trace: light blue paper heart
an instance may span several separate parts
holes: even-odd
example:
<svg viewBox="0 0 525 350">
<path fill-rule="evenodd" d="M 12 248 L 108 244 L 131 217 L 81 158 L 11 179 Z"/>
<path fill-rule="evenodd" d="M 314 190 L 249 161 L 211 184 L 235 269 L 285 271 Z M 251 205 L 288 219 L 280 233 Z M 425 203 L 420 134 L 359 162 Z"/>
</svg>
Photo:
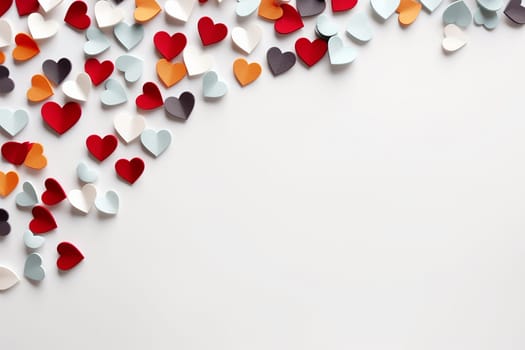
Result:
<svg viewBox="0 0 525 350">
<path fill-rule="evenodd" d="M 7 133 L 11 136 L 15 136 L 27 126 L 29 119 L 28 113 L 24 110 L 20 110 L 12 111 L 8 109 L 0 109 L 0 127 Z"/>
<path fill-rule="evenodd" d="M 384 20 L 388 19 L 396 10 L 400 4 L 400 0 L 371 0 L 371 2 L 370 3 L 372 7 L 376 14 Z"/>
<path fill-rule="evenodd" d="M 420 0 L 421 3 L 424 7 L 426 9 L 431 13 L 437 9 L 442 2 L 442 0 Z"/>
<path fill-rule="evenodd" d="M 141 142 L 144 147 L 153 155 L 157 157 L 163 153 L 169 146 L 171 142 L 172 137 L 170 131 L 165 129 L 161 130 L 157 132 L 151 129 L 147 129 L 142 132 L 141 137 Z"/>
<path fill-rule="evenodd" d="M 125 81 L 132 83 L 138 81 L 142 75 L 143 69 L 143 60 L 135 56 L 129 55 L 123 55 L 118 57 L 115 63 L 116 68 L 120 71 L 124 73 Z"/>
<path fill-rule="evenodd" d="M 117 215 L 119 208 L 119 197 L 117 192 L 111 190 L 102 195 L 98 195 L 95 201 L 95 206 L 97 210 L 105 214 L 110 215 Z"/>
<path fill-rule="evenodd" d="M 325 14 L 322 14 L 317 17 L 316 25 L 316 29 L 319 34 L 324 37 L 331 37 L 337 34 L 338 30 L 337 25 L 337 23 Z"/>
<path fill-rule="evenodd" d="M 203 96 L 206 98 L 210 98 L 214 99 L 223 97 L 227 92 L 227 86 L 223 81 L 219 81 L 217 73 L 213 71 L 208 71 L 203 77 Z"/>
<path fill-rule="evenodd" d="M 76 172 L 77 170 L 77 175 L 80 180 L 81 181 L 85 183 L 93 183 L 97 181 L 98 177 L 98 172 L 94 169 L 90 168 L 85 162 L 80 162 L 77 167 Z"/>
<path fill-rule="evenodd" d="M 485 10 L 489 12 L 495 12 L 499 10 L 503 7 L 503 0 L 477 0 L 478 5 Z"/>
<path fill-rule="evenodd" d="M 332 65 L 343 65 L 348 64 L 354 61 L 357 56 L 357 51 L 353 47 L 349 46 L 344 46 L 343 41 L 339 36 L 334 36 L 329 39 L 328 44 L 328 49 L 330 61 Z"/>
<path fill-rule="evenodd" d="M 129 51 L 139 44 L 143 40 L 144 34 L 144 29 L 142 25 L 135 23 L 131 25 L 124 22 L 121 22 L 114 27 L 114 35 L 120 44 L 128 51 Z"/>
<path fill-rule="evenodd" d="M 346 33 L 351 37 L 355 39 L 360 42 L 367 42 L 371 40 L 373 36 L 373 29 L 371 25 L 370 21 L 366 13 L 362 12 L 354 13 L 350 18 L 346 28 Z"/>
<path fill-rule="evenodd" d="M 44 243 L 45 242 L 45 238 L 43 236 L 39 235 L 34 235 L 31 231 L 27 230 L 24 233 L 23 238 L 25 246 L 30 249 L 37 249 L 41 247 Z"/>
<path fill-rule="evenodd" d="M 88 40 L 84 45 L 84 50 L 85 54 L 91 56 L 95 56 L 107 50 L 110 46 L 110 42 L 103 32 L 95 27 L 89 27 L 86 32 L 86 36 Z"/>
<path fill-rule="evenodd" d="M 469 26 L 472 21 L 472 14 L 470 10 L 466 4 L 463 0 L 458 0 L 453 2 L 447 7 L 443 13 L 443 23 L 446 25 L 450 24 L 454 24 L 460 27 L 465 28 Z"/>
<path fill-rule="evenodd" d="M 499 18 L 497 12 L 487 11 L 480 7 L 475 11 L 474 16 L 474 24 L 482 26 L 489 30 L 492 30 L 496 28 L 498 24 L 499 20 Z"/>
<path fill-rule="evenodd" d="M 260 2 L 260 0 L 239 0 L 236 6 L 236 14 L 240 17 L 245 17 L 249 16 L 256 11 L 259 6 Z"/>
<path fill-rule="evenodd" d="M 42 281 L 45 276 L 45 271 L 42 266 L 42 260 L 41 256 L 37 253 L 31 253 L 26 259 L 24 270 L 24 276 L 29 279 L 35 281 Z"/>
<path fill-rule="evenodd" d="M 105 90 L 101 93 L 100 98 L 102 103 L 106 106 L 115 106 L 127 102 L 128 98 L 126 92 L 124 88 L 117 80 L 113 79 L 109 79 L 105 84 Z"/>
<path fill-rule="evenodd" d="M 31 208 L 37 204 L 38 202 L 38 197 L 36 191 L 34 187 L 30 182 L 26 181 L 25 183 L 24 181 L 22 188 L 22 192 L 18 193 L 15 198 L 15 201 L 18 206 L 24 208 Z"/>
</svg>

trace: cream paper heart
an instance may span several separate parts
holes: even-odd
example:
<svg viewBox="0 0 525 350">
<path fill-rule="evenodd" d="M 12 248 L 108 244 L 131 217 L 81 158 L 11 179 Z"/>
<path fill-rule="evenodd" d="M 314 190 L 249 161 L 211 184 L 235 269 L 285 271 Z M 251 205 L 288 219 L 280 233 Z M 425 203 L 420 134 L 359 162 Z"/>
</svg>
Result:
<svg viewBox="0 0 525 350">
<path fill-rule="evenodd" d="M 197 1 L 195 0 L 168 0 L 165 4 L 165 11 L 168 16 L 172 18 L 180 21 L 185 22 L 189 19 L 193 10 L 194 6 Z"/>
<path fill-rule="evenodd" d="M 458 50 L 467 44 L 468 37 L 461 28 L 454 24 L 449 24 L 444 27 L 444 37 L 442 43 L 442 47 L 444 51 L 449 52 L 454 52 Z"/>
<path fill-rule="evenodd" d="M 252 52 L 259 43 L 262 37 L 262 28 L 258 24 L 254 23 L 250 23 L 245 28 L 239 27 L 235 27 L 232 31 L 231 37 L 236 46 L 244 52 L 244 53 L 249 54 Z"/>
<path fill-rule="evenodd" d="M 67 196 L 68 200 L 73 207 L 81 212 L 85 214 L 89 213 L 89 212 L 93 205 L 95 201 L 97 194 L 97 189 L 95 185 L 88 183 L 81 188 L 83 189 L 76 189 L 69 192 Z"/>
<path fill-rule="evenodd" d="M 88 99 L 91 87 L 91 80 L 89 76 L 85 73 L 81 73 L 73 80 L 69 80 L 64 83 L 62 87 L 62 90 L 65 95 L 70 98 L 77 101 L 84 102 Z"/>
<path fill-rule="evenodd" d="M 132 115 L 122 113 L 124 114 L 118 114 L 114 119 L 114 127 L 117 132 L 122 139 L 127 143 L 132 141 L 139 137 L 145 128 L 146 124 L 144 117 L 137 115 Z"/>
<path fill-rule="evenodd" d="M 94 9 L 96 21 L 99 28 L 105 28 L 112 27 L 119 23 L 123 20 L 124 15 L 121 9 L 115 7 L 109 2 L 105 0 L 99 0 L 95 5 Z"/>
<path fill-rule="evenodd" d="M 36 40 L 45 39 L 49 38 L 55 35 L 58 31 L 59 25 L 57 21 L 51 20 L 45 20 L 43 16 L 39 12 L 34 12 L 29 15 L 27 19 L 28 27 L 32 37 Z"/>
</svg>

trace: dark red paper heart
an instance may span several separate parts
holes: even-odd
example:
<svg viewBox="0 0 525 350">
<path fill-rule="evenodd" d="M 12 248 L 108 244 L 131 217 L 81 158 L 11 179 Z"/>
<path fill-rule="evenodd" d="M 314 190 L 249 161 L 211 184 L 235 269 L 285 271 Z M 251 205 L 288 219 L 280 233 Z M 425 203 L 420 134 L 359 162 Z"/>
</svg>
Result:
<svg viewBox="0 0 525 350">
<path fill-rule="evenodd" d="M 7 11 L 12 6 L 13 0 L 3 0 L 1 1 L 0 2 L 0 16 L 3 16 Z"/>
<path fill-rule="evenodd" d="M 38 11 L 39 7 L 39 5 L 38 0 L 16 0 L 16 5 L 19 16 L 25 16 Z"/>
<path fill-rule="evenodd" d="M 135 157 L 130 160 L 124 159 L 119 159 L 115 164 L 115 169 L 118 175 L 124 180 L 130 184 L 132 184 L 137 181 L 144 171 L 145 165 L 141 158 Z"/>
<path fill-rule="evenodd" d="M 298 30 L 304 26 L 302 19 L 300 15 L 296 9 L 292 6 L 287 4 L 281 4 L 281 8 L 283 9 L 283 14 L 280 18 L 275 21 L 274 26 L 275 31 L 280 34 L 289 34 Z"/>
<path fill-rule="evenodd" d="M 225 24 L 221 23 L 215 24 L 210 17 L 205 16 L 200 18 L 198 22 L 198 31 L 203 45 L 205 46 L 220 42 L 227 36 L 228 30 Z"/>
<path fill-rule="evenodd" d="M 297 54 L 301 59 L 304 63 L 310 67 L 314 65 L 323 58 L 327 51 L 328 47 L 326 41 L 321 39 L 316 39 L 312 42 L 306 38 L 299 38 L 295 44 L 295 50 Z"/>
<path fill-rule="evenodd" d="M 51 212 L 46 208 L 37 204 L 32 210 L 33 219 L 31 221 L 29 225 L 29 230 L 35 234 L 41 234 L 46 233 L 58 227 L 57 226 L 56 222 Z"/>
<path fill-rule="evenodd" d="M 112 74 L 114 69 L 114 65 L 111 61 L 107 60 L 102 62 L 95 58 L 89 58 L 85 63 L 84 68 L 86 73 L 90 76 L 92 83 L 96 86 L 100 85 L 103 82 Z"/>
<path fill-rule="evenodd" d="M 44 185 L 46 190 L 42 193 L 41 198 L 42 202 L 47 205 L 52 206 L 57 204 L 67 198 L 66 194 L 62 187 L 55 178 L 49 178 L 45 180 Z"/>
<path fill-rule="evenodd" d="M 91 155 L 97 159 L 101 162 L 110 156 L 115 150 L 117 148 L 118 142 L 117 138 L 114 135 L 110 134 L 107 135 L 102 138 L 98 135 L 93 134 L 89 136 L 86 140 L 86 144 L 87 148 Z"/>
<path fill-rule="evenodd" d="M 73 102 L 68 102 L 62 107 L 55 102 L 50 101 L 44 104 L 41 109 L 41 113 L 44 121 L 55 131 L 60 135 L 68 131 L 71 127 L 75 125 L 80 118 L 82 112 L 80 104 Z"/>
<path fill-rule="evenodd" d="M 332 11 L 335 12 L 340 12 L 349 10 L 355 7 L 358 1 L 359 0 L 333 0 L 331 1 L 332 7 Z"/>
<path fill-rule="evenodd" d="M 56 264 L 59 269 L 64 271 L 72 269 L 74 267 L 84 259 L 83 254 L 72 244 L 68 242 L 62 242 L 57 245 L 57 251 L 59 255 Z"/>
<path fill-rule="evenodd" d="M 1 152 L 3 157 L 10 163 L 16 165 L 22 165 L 33 144 L 30 142 L 25 142 L 21 143 L 13 141 L 8 141 L 10 142 L 6 142 L 2 145 Z"/>
<path fill-rule="evenodd" d="M 65 23 L 76 29 L 80 30 L 84 30 L 88 28 L 91 24 L 91 20 L 87 13 L 88 7 L 86 3 L 82 1 L 74 1 L 68 9 L 66 14 L 64 18 Z"/>
<path fill-rule="evenodd" d="M 182 52 L 185 47 L 187 43 L 186 36 L 182 33 L 176 33 L 171 36 L 165 31 L 158 31 L 154 36 L 154 43 L 156 48 L 161 55 L 168 60 L 172 60 Z"/>
<path fill-rule="evenodd" d="M 143 85 L 143 94 L 139 95 L 136 99 L 136 105 L 140 108 L 146 110 L 151 110 L 159 107 L 163 105 L 163 99 L 159 89 L 155 83 L 151 82 L 148 82 Z"/>
</svg>

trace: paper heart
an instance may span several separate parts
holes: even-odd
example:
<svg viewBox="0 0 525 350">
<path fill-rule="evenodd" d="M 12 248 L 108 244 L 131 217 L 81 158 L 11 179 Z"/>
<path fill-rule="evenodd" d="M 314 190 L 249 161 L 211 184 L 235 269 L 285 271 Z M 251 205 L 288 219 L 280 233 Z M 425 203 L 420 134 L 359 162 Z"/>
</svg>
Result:
<svg viewBox="0 0 525 350">
<path fill-rule="evenodd" d="M 79 249 L 69 242 L 60 242 L 57 247 L 57 251 L 59 255 L 56 264 L 59 270 L 66 271 L 71 269 L 80 263 L 84 258 L 83 254 L 81 253 Z"/>
<path fill-rule="evenodd" d="M 317 17 L 316 24 L 316 33 L 322 38 L 329 38 L 337 34 L 338 30 L 337 23 L 326 15 L 322 14 Z"/>
<path fill-rule="evenodd" d="M 36 205 L 38 206 L 33 207 L 32 212 L 33 218 L 29 224 L 29 229 L 35 234 L 42 234 L 47 233 L 54 229 L 58 227 L 54 218 L 50 211 L 46 208 L 42 206 Z"/>
<path fill-rule="evenodd" d="M 39 7 L 39 5 L 38 0 L 16 0 L 15 2 L 19 16 L 25 16 L 38 11 Z"/>
<path fill-rule="evenodd" d="M 203 46 L 211 45 L 219 42 L 223 40 L 227 36 L 228 30 L 226 26 L 222 23 L 216 23 L 209 17 L 206 16 L 199 19 L 198 24 L 198 30 Z"/>
<path fill-rule="evenodd" d="M 24 33 L 20 33 L 15 36 L 15 40 L 16 46 L 12 53 L 12 57 L 17 61 L 26 61 L 32 58 L 37 55 L 41 51 L 38 45 L 32 37 Z"/>
<path fill-rule="evenodd" d="M 332 11 L 334 12 L 338 12 L 347 11 L 355 7 L 358 1 L 356 0 L 332 0 Z"/>
<path fill-rule="evenodd" d="M 84 53 L 89 56 L 95 56 L 105 51 L 110 47 L 110 43 L 106 36 L 101 31 L 94 27 L 89 27 L 86 32 L 86 36 L 88 40 L 84 45 Z"/>
<path fill-rule="evenodd" d="M 270 70 L 274 76 L 277 76 L 283 74 L 294 66 L 296 61 L 296 55 L 292 52 L 286 52 L 282 53 L 278 47 L 273 47 L 268 50 L 266 55 L 268 63 Z"/>
<path fill-rule="evenodd" d="M 154 43 L 157 50 L 162 56 L 168 60 L 172 60 L 182 52 L 186 46 L 187 42 L 186 36 L 182 33 L 176 33 L 170 36 L 167 32 L 163 31 L 158 31 L 154 36 Z"/>
<path fill-rule="evenodd" d="M 342 39 L 338 36 L 334 36 L 329 39 L 328 44 L 328 51 L 331 65 L 343 65 L 348 64 L 354 61 L 357 56 L 357 51 L 353 48 L 349 46 L 344 46 Z"/>
<path fill-rule="evenodd" d="M 144 34 L 144 27 L 140 24 L 134 24 L 130 25 L 124 22 L 121 22 L 114 27 L 114 34 L 116 38 L 123 47 L 128 51 L 129 51 L 135 47 L 143 40 Z"/>
<path fill-rule="evenodd" d="M 8 290 L 18 283 L 20 280 L 16 273 L 10 269 L 4 266 L 0 266 L 0 291 Z"/>
<path fill-rule="evenodd" d="M 98 177 L 98 172 L 94 169 L 90 168 L 86 163 L 82 162 L 80 162 L 77 167 L 77 175 L 80 181 L 84 182 L 85 183 L 92 183 L 97 181 Z"/>
<path fill-rule="evenodd" d="M 163 105 L 163 99 L 159 89 L 155 83 L 151 82 L 148 82 L 143 85 L 143 90 L 142 88 L 143 93 L 136 98 L 136 104 L 138 108 L 146 110 L 150 110 L 155 109 Z"/>
<path fill-rule="evenodd" d="M 45 60 L 42 65 L 42 69 L 45 75 L 48 79 L 50 81 L 56 85 L 58 85 L 64 81 L 71 71 L 72 66 L 70 60 L 64 57 L 56 61 L 49 59 Z"/>
<path fill-rule="evenodd" d="M 157 74 L 162 83 L 168 88 L 174 85 L 184 78 L 186 74 L 186 68 L 183 62 L 178 62 L 173 64 L 165 59 L 161 59 L 156 63 L 156 68 Z"/>
<path fill-rule="evenodd" d="M 9 22 L 10 21 L 8 21 L 4 19 L 0 19 L 0 49 L 3 48 L 10 46 L 12 43 L 12 39 L 13 35 L 11 26 Z"/>
<path fill-rule="evenodd" d="M 128 143 L 139 137 L 142 132 L 145 128 L 145 118 L 139 115 L 118 114 L 114 119 L 114 127 L 118 134 L 123 139 L 125 143 Z"/>
<path fill-rule="evenodd" d="M 47 159 L 44 155 L 44 150 L 43 146 L 39 143 L 33 143 L 30 148 L 24 161 L 24 165 L 28 167 L 33 169 L 38 170 L 42 169 L 47 166 Z"/>
<path fill-rule="evenodd" d="M 495 12 L 500 10 L 503 6 L 503 0 L 476 0 L 476 1 L 481 8 L 489 12 Z"/>
<path fill-rule="evenodd" d="M 249 63 L 243 58 L 239 58 L 234 61 L 233 66 L 233 71 L 236 78 L 239 83 L 243 87 L 250 84 L 256 80 L 260 76 L 262 69 L 259 63 L 255 62 Z"/>
<path fill-rule="evenodd" d="M 195 101 L 195 97 L 191 92 L 185 91 L 178 97 L 171 97 L 167 98 L 164 104 L 167 115 L 172 118 L 183 120 L 187 120 L 191 114 L 194 107 Z"/>
<path fill-rule="evenodd" d="M 246 28 L 239 27 L 235 27 L 232 31 L 231 35 L 232 39 L 236 46 L 240 48 L 244 53 L 249 54 L 252 52 L 259 43 L 262 37 L 262 29 L 259 25 L 255 23 L 251 23 L 246 26 Z"/>
<path fill-rule="evenodd" d="M 8 141 L 3 144 L 1 148 L 1 153 L 5 160 L 12 164 L 17 165 L 22 165 L 24 162 L 33 144 L 29 142 L 25 142 L 21 143 L 13 141 Z"/>
<path fill-rule="evenodd" d="M 183 58 L 186 69 L 189 76 L 191 77 L 202 74 L 208 71 L 212 68 L 213 64 L 213 59 L 211 55 L 201 53 L 199 50 L 191 46 L 187 46 L 183 52 Z"/>
<path fill-rule="evenodd" d="M 114 26 L 123 20 L 123 12 L 120 8 L 116 8 L 108 1 L 104 0 L 100 0 L 95 3 L 94 12 L 98 27 L 102 29 L 103 28 L 113 27 Z"/>
<path fill-rule="evenodd" d="M 69 80 L 64 83 L 62 87 L 62 90 L 65 95 L 70 98 L 77 101 L 84 102 L 88 99 L 91 87 L 91 78 L 85 73 L 81 73 L 73 80 Z"/>
<path fill-rule="evenodd" d="M 42 8 L 46 13 L 49 12 L 58 6 L 63 0 L 38 0 L 39 3 Z"/>
<path fill-rule="evenodd" d="M 114 135 L 110 134 L 104 136 L 103 138 L 98 135 L 93 134 L 89 136 L 86 140 L 86 146 L 91 155 L 101 162 L 108 158 L 116 149 L 118 145 L 118 140 Z"/>
<path fill-rule="evenodd" d="M 69 7 L 64 18 L 65 22 L 72 27 L 79 30 L 84 30 L 88 28 L 91 23 L 91 19 L 87 14 L 88 8 L 87 4 L 83 1 L 74 1 Z"/>
<path fill-rule="evenodd" d="M 32 102 L 40 102 L 45 100 L 52 96 L 54 92 L 50 82 L 44 75 L 38 74 L 32 77 L 31 82 L 31 86 L 28 90 L 26 94 L 28 100 Z"/>
<path fill-rule="evenodd" d="M 76 209 L 81 212 L 85 214 L 89 213 L 89 212 L 93 205 L 95 201 L 97 194 L 97 188 L 92 184 L 85 184 L 80 190 L 76 189 L 69 192 L 67 198 L 71 205 Z"/>
<path fill-rule="evenodd" d="M 396 10 L 400 4 L 400 0 L 371 0 L 371 6 L 374 11 L 381 19 L 385 20 L 389 18 Z"/>
<path fill-rule="evenodd" d="M 260 0 L 260 2 L 258 12 L 258 16 L 268 20 L 276 20 L 282 17 L 283 15 L 283 10 L 280 5 L 276 1 L 272 0 Z"/>
<path fill-rule="evenodd" d="M 350 17 L 349 21 L 346 28 L 346 33 L 353 38 L 361 42 L 367 42 L 371 40 L 373 36 L 373 30 L 370 22 L 366 13 L 362 12 L 358 12 Z"/>
<path fill-rule="evenodd" d="M 398 20 L 401 25 L 409 25 L 413 23 L 417 18 L 420 12 L 422 7 L 421 3 L 415 0 L 400 0 L 400 3 L 396 11 L 399 15 Z"/>
<path fill-rule="evenodd" d="M 41 199 L 43 203 L 49 206 L 55 205 L 61 202 L 66 198 L 66 194 L 59 182 L 53 178 L 47 178 L 44 183 L 45 189 L 41 196 Z"/>
<path fill-rule="evenodd" d="M 105 85 L 105 90 L 101 93 L 100 98 L 103 105 L 108 106 L 114 106 L 126 103 L 128 99 L 125 88 L 115 79 L 109 79 Z"/>
<path fill-rule="evenodd" d="M 109 215 L 117 215 L 119 208 L 119 197 L 117 192 L 111 190 L 102 195 L 98 195 L 95 201 L 95 206 L 97 210 L 104 214 Z"/>
<path fill-rule="evenodd" d="M 296 31 L 300 29 L 304 26 L 302 19 L 300 15 L 295 8 L 290 5 L 286 4 L 282 4 L 281 6 L 283 13 L 281 17 L 275 21 L 274 26 L 275 31 L 280 34 L 289 34 Z"/>
<path fill-rule="evenodd" d="M 306 38 L 298 38 L 295 44 L 295 50 L 297 54 L 305 64 L 310 67 L 314 65 L 323 58 L 327 51 L 328 47 L 326 41 L 319 39 L 315 39 L 313 42 Z"/>
<path fill-rule="evenodd" d="M 26 230 L 23 235 L 23 239 L 25 246 L 29 249 L 37 249 L 41 247 L 45 242 L 45 238 L 42 236 L 33 235 L 32 231 Z"/>
<path fill-rule="evenodd" d="M 260 2 L 260 0 L 238 0 L 235 11 L 238 17 L 245 17 L 249 16 L 256 11 L 259 6 Z"/>
<path fill-rule="evenodd" d="M 4 66 L 0 66 L 0 93 L 4 93 L 3 94 L 11 92 L 14 88 L 15 87 L 14 82 L 10 77 L 9 79 L 9 73 L 10 75 L 8 68 Z"/>
<path fill-rule="evenodd" d="M 196 2 L 195 0 L 168 0 L 165 4 L 165 11 L 168 16 L 177 20 L 184 22 L 186 22 L 190 17 Z"/>
<path fill-rule="evenodd" d="M 467 43 L 468 39 L 467 35 L 462 31 L 460 27 L 459 27 L 454 24 L 448 24 L 444 29 L 444 38 L 442 42 L 442 48 L 447 52 L 453 52 L 458 50 L 463 47 Z"/>
<path fill-rule="evenodd" d="M 171 142 L 172 137 L 170 131 L 165 129 L 157 131 L 151 129 L 147 129 L 142 132 L 141 137 L 141 142 L 144 148 L 148 151 L 155 157 L 160 156 L 169 146 Z"/>
<path fill-rule="evenodd" d="M 42 281 L 45 277 L 45 271 L 42 266 L 42 260 L 41 256 L 37 253 L 32 253 L 27 256 L 24 267 L 24 276 L 29 279 L 35 281 Z"/>
<path fill-rule="evenodd" d="M 34 187 L 30 182 L 27 181 L 23 183 L 22 188 L 22 192 L 18 193 L 15 198 L 15 201 L 18 206 L 24 208 L 31 208 L 38 203 L 38 197 L 36 191 Z"/>
<path fill-rule="evenodd" d="M 145 166 L 143 161 L 141 158 L 135 157 L 130 160 L 124 159 L 119 159 L 115 164 L 115 169 L 118 176 L 125 181 L 131 185 L 135 183 L 142 174 L 144 170 Z"/>
<path fill-rule="evenodd" d="M 203 97 L 210 99 L 215 99 L 219 98 L 223 96 L 227 93 L 227 85 L 223 82 L 219 80 L 217 73 L 213 71 L 208 71 L 203 77 Z"/>
<path fill-rule="evenodd" d="M 320 14 L 325 10 L 326 4 L 325 0 L 296 0 L 296 4 L 298 12 L 299 12 L 302 17 L 306 17 L 315 16 Z"/>
<path fill-rule="evenodd" d="M 37 40 L 46 39 L 54 36 L 58 31 L 59 26 L 57 21 L 49 20 L 45 20 L 43 16 L 40 13 L 36 12 L 29 15 L 27 21 L 29 30 L 33 39 Z"/>
<path fill-rule="evenodd" d="M 41 113 L 44 121 L 56 132 L 61 135 L 69 130 L 73 126 L 77 123 L 81 116 L 82 110 L 79 104 L 75 102 L 68 102 L 62 107 L 55 102 L 46 102 L 41 109 Z"/>
<path fill-rule="evenodd" d="M 161 9 L 158 3 L 154 0 L 135 0 L 136 8 L 134 12 L 134 18 L 136 22 L 140 23 L 144 23 L 149 21 L 160 13 Z"/>
<path fill-rule="evenodd" d="M 85 72 L 90 76 L 93 85 L 98 86 L 108 78 L 113 73 L 114 67 L 113 63 L 108 60 L 101 62 L 95 58 L 91 58 L 86 61 L 84 67 Z"/>
<path fill-rule="evenodd" d="M 491 30 L 495 29 L 498 25 L 499 19 L 497 12 L 493 12 L 482 9 L 484 8 L 479 7 L 478 8 L 475 12 L 473 17 L 475 25 L 481 25 L 485 27 L 486 29 Z"/>
<path fill-rule="evenodd" d="M 466 4 L 463 0 L 458 0 L 453 2 L 447 7 L 443 13 L 442 17 L 444 25 L 453 24 L 466 29 L 472 21 L 472 14 L 470 10 Z"/>
<path fill-rule="evenodd" d="M 525 7 L 522 6 L 522 4 L 521 0 L 510 0 L 507 5 L 504 11 L 504 14 L 512 21 L 517 24 L 525 24 Z"/>
<path fill-rule="evenodd" d="M 21 109 L 14 111 L 8 109 L 4 109 L 0 108 L 0 126 L 5 132 L 11 136 L 15 136 L 24 129 L 27 125 L 29 121 L 29 117 L 26 111 Z"/>
<path fill-rule="evenodd" d="M 9 214 L 5 209 L 0 209 L 0 236 L 4 236 L 8 235 L 11 231 L 11 227 L 9 223 L 8 224 Z"/>
<path fill-rule="evenodd" d="M 129 55 L 123 55 L 118 57 L 115 63 L 115 67 L 120 71 L 124 73 L 124 77 L 127 82 L 132 83 L 138 81 L 142 75 L 143 65 L 143 60 L 135 56 Z"/>
<path fill-rule="evenodd" d="M 18 174 L 14 171 L 10 171 L 6 173 L 0 171 L 0 195 L 1 197 L 5 197 L 9 195 L 16 187 L 18 185 L 19 179 Z"/>
<path fill-rule="evenodd" d="M 0 65 L 4 63 L 5 61 L 5 53 L 1 51 L 0 52 Z"/>
<path fill-rule="evenodd" d="M 441 4 L 442 0 L 420 0 L 421 4 L 431 13 L 436 10 L 439 6 Z"/>
<path fill-rule="evenodd" d="M 4 15 L 10 8 L 12 6 L 13 0 L 5 0 L 0 2 L 0 17 Z"/>
</svg>

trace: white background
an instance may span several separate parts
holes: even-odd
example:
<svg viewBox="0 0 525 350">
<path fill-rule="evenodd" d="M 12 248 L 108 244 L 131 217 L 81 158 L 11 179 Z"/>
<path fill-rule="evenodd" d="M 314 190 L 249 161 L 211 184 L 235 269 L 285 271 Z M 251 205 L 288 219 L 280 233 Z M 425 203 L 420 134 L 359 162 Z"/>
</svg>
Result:
<svg viewBox="0 0 525 350">
<path fill-rule="evenodd" d="M 68 191 L 79 187 L 74 170 L 81 159 L 100 169 L 99 190 L 116 189 L 121 196 L 121 210 L 116 218 L 101 219 L 94 209 L 87 217 L 73 213 L 67 201 L 52 209 L 60 226 L 40 249 L 48 276 L 36 286 L 24 278 L 15 288 L 0 294 L 0 349 L 173 349 L 184 350 L 437 349 L 525 349 L 525 136 L 522 87 L 525 31 L 503 19 L 493 33 L 472 25 L 467 31 L 471 42 L 454 55 L 444 55 L 441 49 L 443 4 L 432 16 L 423 11 L 413 25 L 403 30 L 394 16 L 383 24 L 374 21 L 375 38 L 367 45 L 358 46 L 359 58 L 346 69 L 331 70 L 327 57 L 310 70 L 300 63 L 284 75 L 274 78 L 268 70 L 264 54 L 271 45 L 290 51 L 299 35 L 313 38 L 314 19 L 306 20 L 304 29 L 286 38 L 275 37 L 272 24 L 252 16 L 266 31 L 262 43 L 247 59 L 262 63 L 263 75 L 252 85 L 241 89 L 233 78 L 231 64 L 241 54 L 233 50 L 229 39 L 204 50 L 215 55 L 215 69 L 231 88 L 225 98 L 215 103 L 203 102 L 200 79 L 187 79 L 162 94 L 166 97 L 191 89 L 197 97 L 195 110 L 186 124 L 167 119 L 162 110 L 145 113 L 149 127 L 171 129 L 174 139 L 168 151 L 156 160 L 145 153 L 137 142 L 119 145 L 116 153 L 99 166 L 89 158 L 83 142 L 88 135 L 112 133 L 112 118 L 120 110 L 135 112 L 134 99 L 145 80 L 157 81 L 152 36 L 157 30 L 186 31 L 191 44 L 200 46 L 195 23 L 203 14 L 235 26 L 234 1 L 227 0 L 219 6 L 213 1 L 197 7 L 187 25 L 167 23 L 163 13 L 146 25 L 146 38 L 132 54 L 143 56 L 146 63 L 143 81 L 130 86 L 130 101 L 122 107 L 102 110 L 98 96 L 103 87 L 95 88 L 78 124 L 59 138 L 43 126 L 38 106 L 28 107 L 24 96 L 32 75 L 40 72 L 43 59 L 67 56 L 74 62 L 71 78 L 83 70 L 83 35 L 63 25 L 59 35 L 42 44 L 42 53 L 30 62 L 17 65 L 6 61 L 17 84 L 16 92 L 2 98 L 2 106 L 29 108 L 32 122 L 15 140 L 43 142 L 50 163 L 42 173 L 19 168 L 21 182 L 30 179 L 41 193 L 45 177 L 56 177 Z M 13 233 L 0 241 L 0 264 L 11 267 L 22 277 L 26 252 L 21 237 L 32 215 L 15 207 L 14 198 L 21 186 L 1 204 L 10 211 Z M 146 161 L 146 171 L 136 184 L 130 186 L 117 179 L 112 166 L 118 158 L 139 155 Z M 60 275 L 55 267 L 57 242 L 73 241 L 87 258 L 71 272 Z M 7 14 L 17 31 L 27 31 L 25 20 L 18 19 L 14 6 Z M 112 38 L 113 47 L 98 58 L 113 60 L 124 52 Z M 336 16 L 342 34 L 351 12 Z M 69 0 L 49 16 L 61 20 Z M 120 6 L 130 10 L 135 2 L 127 0 Z M 59 89 L 53 99 L 63 104 L 63 96 Z M 357 6 L 369 12 L 367 0 Z M 3 172 L 13 167 L 2 161 Z M 123 82 L 121 73 L 115 72 L 113 77 Z M 357 45 L 345 36 L 346 44 Z"/>
</svg>

